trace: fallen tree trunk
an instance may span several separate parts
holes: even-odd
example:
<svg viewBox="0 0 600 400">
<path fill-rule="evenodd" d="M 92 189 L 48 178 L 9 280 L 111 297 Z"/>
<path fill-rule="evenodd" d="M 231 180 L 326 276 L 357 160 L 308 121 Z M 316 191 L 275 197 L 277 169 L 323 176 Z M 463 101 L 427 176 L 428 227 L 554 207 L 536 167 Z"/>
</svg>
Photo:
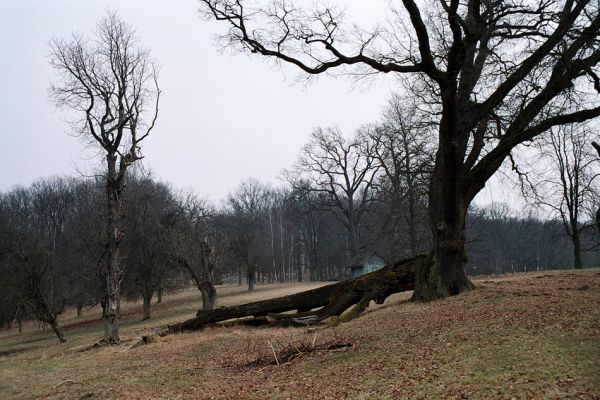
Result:
<svg viewBox="0 0 600 400">
<path fill-rule="evenodd" d="M 315 323 L 334 316 L 340 316 L 349 308 L 354 306 L 350 311 L 342 316 L 343 321 L 354 318 L 367 308 L 371 300 L 381 305 L 389 295 L 400 292 L 414 290 L 415 272 L 430 260 L 426 255 L 420 255 L 412 258 L 390 263 L 379 270 L 362 276 L 307 291 L 268 300 L 198 312 L 196 317 L 178 324 L 168 326 L 167 333 L 189 331 L 201 329 L 207 325 L 228 320 L 247 317 L 261 318 L 265 321 L 280 321 L 295 324 Z M 281 314 L 290 311 L 296 311 L 295 313 Z"/>
</svg>

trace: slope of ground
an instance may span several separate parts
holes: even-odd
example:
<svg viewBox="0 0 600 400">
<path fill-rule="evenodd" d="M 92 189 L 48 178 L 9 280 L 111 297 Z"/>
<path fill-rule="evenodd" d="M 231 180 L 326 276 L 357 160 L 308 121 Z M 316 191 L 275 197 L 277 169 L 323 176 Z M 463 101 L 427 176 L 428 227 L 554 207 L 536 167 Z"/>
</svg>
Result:
<svg viewBox="0 0 600 400">
<path fill-rule="evenodd" d="M 156 320 L 142 323 L 131 304 L 123 308 L 132 313 L 123 324 L 124 345 L 81 353 L 76 350 L 100 336 L 102 326 L 92 322 L 73 327 L 74 317 L 64 316 L 69 342 L 60 346 L 53 337 L 30 331 L 20 335 L 13 330 L 0 333 L 0 398 L 92 398 L 309 399 L 341 399 L 468 398 L 477 399 L 600 398 L 600 270 L 556 271 L 477 278 L 475 291 L 451 298 L 424 304 L 406 302 L 408 294 L 392 296 L 383 306 L 373 307 L 363 316 L 346 324 L 309 332 L 301 328 L 214 327 L 198 332 L 170 336 L 148 345 L 131 348 L 139 334 L 150 327 L 185 318 L 193 314 L 198 298 L 190 292 L 170 296 L 155 310 Z M 252 363 L 255 359 L 268 360 L 273 351 L 283 347 L 304 349 L 301 344 L 317 345 L 339 337 L 353 346 L 312 352 L 302 351 L 292 362 Z M 314 287 L 296 285 L 290 288 L 277 285 L 262 288 L 251 296 L 235 288 L 221 289 L 221 305 L 239 303 Z"/>
</svg>

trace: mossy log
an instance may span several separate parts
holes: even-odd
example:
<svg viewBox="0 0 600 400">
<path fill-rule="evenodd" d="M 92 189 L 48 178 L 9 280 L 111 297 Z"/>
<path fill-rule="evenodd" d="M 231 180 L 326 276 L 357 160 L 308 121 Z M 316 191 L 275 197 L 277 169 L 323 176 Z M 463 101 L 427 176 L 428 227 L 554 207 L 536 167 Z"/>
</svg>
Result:
<svg viewBox="0 0 600 400">
<path fill-rule="evenodd" d="M 316 323 L 329 317 L 342 316 L 340 321 L 345 321 L 357 316 L 367 308 L 371 300 L 381 305 L 390 294 L 414 290 L 415 273 L 429 259 L 424 254 L 415 257 L 390 263 L 378 270 L 362 276 L 314 289 L 290 295 L 262 301 L 204 311 L 200 310 L 195 318 L 173 325 L 169 325 L 167 330 L 171 333 L 201 329 L 207 325 L 232 319 L 251 317 L 261 321 L 279 321 L 283 323 L 300 324 Z M 342 314 L 352 306 L 355 306 L 345 314 Z M 293 313 L 285 312 L 297 311 Z"/>
</svg>

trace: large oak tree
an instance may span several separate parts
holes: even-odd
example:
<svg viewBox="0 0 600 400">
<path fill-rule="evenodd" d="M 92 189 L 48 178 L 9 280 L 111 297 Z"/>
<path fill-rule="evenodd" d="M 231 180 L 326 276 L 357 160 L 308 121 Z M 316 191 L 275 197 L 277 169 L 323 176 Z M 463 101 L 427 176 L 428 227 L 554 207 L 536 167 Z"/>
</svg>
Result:
<svg viewBox="0 0 600 400">
<path fill-rule="evenodd" d="M 285 0 L 277 0 L 264 4 L 239 0 L 201 0 L 208 17 L 227 23 L 230 29 L 221 38 L 225 46 L 261 55 L 294 65 L 306 74 L 315 75 L 338 69 L 351 74 L 393 73 L 402 77 L 406 87 L 436 117 L 438 138 L 436 158 L 429 194 L 429 216 L 433 242 L 431 262 L 416 274 L 415 298 L 428 299 L 456 294 L 472 288 L 465 272 L 465 217 L 469 204 L 515 148 L 556 126 L 581 122 L 600 116 L 598 71 L 600 18 L 597 0 L 546 0 L 528 1 L 506 0 L 403 0 L 393 4 L 388 21 L 370 29 L 344 25 L 344 13 L 320 4 L 308 9 Z"/>
</svg>

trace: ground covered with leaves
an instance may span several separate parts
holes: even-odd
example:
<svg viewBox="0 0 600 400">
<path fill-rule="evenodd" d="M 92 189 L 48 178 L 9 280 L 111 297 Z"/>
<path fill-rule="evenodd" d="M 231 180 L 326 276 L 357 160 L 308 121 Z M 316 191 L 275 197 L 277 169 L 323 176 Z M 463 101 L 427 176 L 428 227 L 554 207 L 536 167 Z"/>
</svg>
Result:
<svg viewBox="0 0 600 400">
<path fill-rule="evenodd" d="M 141 322 L 136 310 L 139 304 L 128 305 L 123 309 L 131 311 L 123 325 L 124 345 L 81 352 L 77 351 L 101 335 L 102 327 L 95 318 L 77 322 L 74 316 L 64 316 L 68 343 L 59 345 L 54 337 L 31 327 L 19 336 L 14 329 L 0 332 L 0 398 L 73 398 L 96 399 L 115 398 L 148 399 L 152 398 L 245 399 L 515 399 L 566 398 L 600 399 L 600 269 L 579 271 L 554 271 L 476 278 L 477 289 L 469 293 L 429 303 L 412 303 L 407 301 L 410 294 L 395 295 L 382 306 L 373 306 L 362 316 L 348 323 L 335 326 L 335 321 L 314 329 L 295 328 L 222 326 L 208 328 L 200 332 L 179 334 L 160 338 L 157 342 L 132 348 L 142 334 L 155 326 L 189 317 L 198 302 L 197 294 L 190 292 L 170 296 L 155 310 L 155 320 Z M 316 285 L 269 285 L 250 295 L 237 288 L 220 288 L 221 306 L 266 298 L 310 288 Z"/>
</svg>

